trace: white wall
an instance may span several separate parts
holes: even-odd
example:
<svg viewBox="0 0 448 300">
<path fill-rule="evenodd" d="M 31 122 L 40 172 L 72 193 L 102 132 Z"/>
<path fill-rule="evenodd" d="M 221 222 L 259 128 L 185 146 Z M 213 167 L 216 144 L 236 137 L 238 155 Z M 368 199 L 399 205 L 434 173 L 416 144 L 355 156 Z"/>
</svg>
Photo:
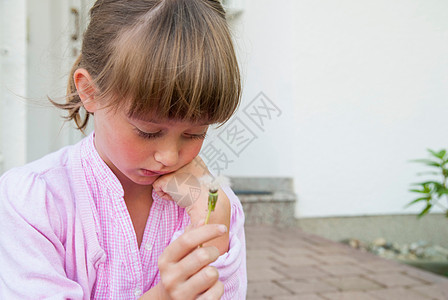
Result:
<svg viewBox="0 0 448 300">
<path fill-rule="evenodd" d="M 90 5 L 91 0 L 28 0 L 29 39 L 27 53 L 28 57 L 27 74 L 28 78 L 27 93 L 28 98 L 27 137 L 27 161 L 35 160 L 50 152 L 54 151 L 65 145 L 78 141 L 83 136 L 74 129 L 73 122 L 65 123 L 61 117 L 67 113 L 53 107 L 47 99 L 49 97 L 58 102 L 65 103 L 66 86 L 69 72 L 81 46 L 82 33 L 85 27 L 86 16 L 87 12 L 86 6 Z M 71 12 L 72 8 L 78 9 L 79 17 L 79 36 L 77 41 L 72 41 L 71 36 L 77 31 L 74 24 L 78 24 Z"/>
<path fill-rule="evenodd" d="M 85 24 L 81 21 L 86 18 L 87 11 L 85 7 L 90 0 L 25 0 L 17 1 L 7 0 L 0 2 L 1 25 L 0 54 L 0 92 L 1 110 L 0 127 L 1 131 L 0 154 L 4 159 L 0 172 L 36 159 L 63 146 L 74 142 L 80 139 L 81 135 L 73 129 L 73 125 L 63 123 L 61 116 L 64 112 L 54 109 L 47 99 L 48 96 L 57 101 L 64 102 L 67 78 L 72 64 L 77 54 L 73 53 L 73 48 L 79 48 L 80 42 L 71 41 L 71 35 L 75 30 L 75 21 L 70 12 L 72 7 L 77 8 L 80 13 L 81 20 L 80 35 Z"/>
<path fill-rule="evenodd" d="M 233 153 L 225 144 L 214 137 L 217 133 L 213 133 L 210 140 L 223 150 L 232 162 L 223 173 L 233 176 L 294 176 L 294 169 L 290 167 L 294 149 L 291 146 L 291 139 L 286 140 L 284 136 L 291 132 L 294 125 L 293 118 L 294 84 L 294 42 L 291 38 L 291 31 L 294 25 L 294 19 L 285 16 L 294 9 L 294 1 L 282 1 L 281 8 L 276 1 L 244 1 L 244 12 L 231 21 L 232 32 L 234 37 L 243 75 L 243 99 L 237 116 L 256 137 L 243 151 L 237 151 L 239 156 Z M 253 107 L 252 102 L 261 92 L 276 105 L 280 112 L 272 111 L 272 116 L 263 118 L 264 122 L 263 126 L 259 127 L 244 113 L 244 109 Z M 226 132 L 225 125 L 216 132 Z M 267 115 L 265 111 L 259 110 L 260 114 Z M 250 138 L 250 134 L 241 139 Z"/>
<path fill-rule="evenodd" d="M 26 162 L 26 107 L 22 97 L 26 95 L 26 53 L 27 49 L 26 38 L 26 0 L 2 0 L 0 3 L 0 130 L 0 155 L 4 159 L 0 166 L 0 172 L 15 166 L 21 165 Z"/>
<path fill-rule="evenodd" d="M 261 0 L 246 0 L 244 13 L 238 21 L 243 25 L 238 33 L 247 53 L 242 62 L 246 75 L 244 99 L 248 101 L 261 89 L 284 111 L 277 123 L 272 125 L 228 171 L 232 175 L 293 176 L 299 200 L 295 214 L 302 217 L 405 213 L 416 212 L 418 208 L 404 210 L 403 206 L 415 197 L 408 192 L 409 184 L 420 179 L 414 175 L 421 170 L 418 165 L 408 163 L 409 159 L 427 157 L 426 148 L 447 148 L 446 136 L 448 127 L 448 2 L 415 0 L 399 1 L 357 1 L 291 0 L 287 1 Z"/>
<path fill-rule="evenodd" d="M 27 147 L 27 160 L 31 161 L 53 151 L 61 145 L 60 141 L 61 137 L 59 133 L 61 126 L 58 116 L 59 112 L 51 106 L 46 97 L 63 96 L 65 92 L 63 86 L 64 76 L 67 71 L 62 69 L 64 53 L 62 44 L 66 41 L 61 34 L 68 32 L 64 23 L 61 19 L 62 12 L 61 1 L 44 0 L 36 1 L 28 1 L 29 38 L 28 45 L 28 79 L 27 93 L 28 99 L 27 138 L 28 144 L 34 147 Z"/>
</svg>

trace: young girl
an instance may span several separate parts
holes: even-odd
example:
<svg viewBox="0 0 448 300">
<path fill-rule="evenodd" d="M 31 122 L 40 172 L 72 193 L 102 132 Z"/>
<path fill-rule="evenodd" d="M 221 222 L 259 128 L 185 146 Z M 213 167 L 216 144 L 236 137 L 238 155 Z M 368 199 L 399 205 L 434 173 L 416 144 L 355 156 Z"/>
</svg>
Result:
<svg viewBox="0 0 448 300">
<path fill-rule="evenodd" d="M 223 9 L 218 0 L 98 0 L 90 11 L 91 21 L 85 34 L 81 54 L 73 68 L 68 91 L 68 103 L 57 105 L 69 111 L 69 119 L 73 119 L 80 130 L 85 129 L 90 115 L 94 120 L 94 132 L 76 145 L 67 147 L 23 167 L 11 170 L 0 179 L 0 299 L 245 299 L 247 281 L 245 259 L 244 218 L 240 202 L 227 186 L 219 190 L 219 200 L 208 225 L 203 225 L 207 210 L 207 189 L 202 185 L 172 185 L 187 175 L 196 180 L 208 172 L 198 155 L 209 125 L 227 121 L 237 108 L 240 97 L 240 76 Z M 176 202 L 180 193 L 189 193 L 185 186 L 196 192 L 191 199 L 179 206 Z"/>
</svg>

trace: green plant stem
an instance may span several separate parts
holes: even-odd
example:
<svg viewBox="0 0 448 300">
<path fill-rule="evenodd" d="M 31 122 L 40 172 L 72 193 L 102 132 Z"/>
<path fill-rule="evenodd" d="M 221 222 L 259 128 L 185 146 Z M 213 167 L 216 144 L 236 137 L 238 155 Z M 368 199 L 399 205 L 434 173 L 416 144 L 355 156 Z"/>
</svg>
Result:
<svg viewBox="0 0 448 300">
<path fill-rule="evenodd" d="M 205 219 L 204 224 L 205 225 L 209 223 L 210 215 L 211 217 L 211 212 L 214 211 L 218 198 L 218 191 L 216 190 L 209 190 L 208 203 L 208 210 L 207 215 Z M 204 246 L 201 244 L 200 243 L 199 248 L 201 248 Z"/>
<path fill-rule="evenodd" d="M 442 185 L 444 189 L 447 189 L 447 183 L 448 177 L 444 175 L 443 174 L 444 178 L 443 181 L 443 185 Z M 448 195 L 445 194 L 446 197 L 445 197 L 447 201 L 447 205 L 448 203 Z M 448 210 L 448 208 L 445 208 L 445 210 Z"/>
<path fill-rule="evenodd" d="M 438 201 L 434 204 L 436 205 L 443 210 L 446 211 L 448 210 L 448 207 L 445 206 Z M 447 181 L 448 177 L 447 177 L 444 175 L 443 174 L 442 186 L 445 190 L 447 186 Z M 448 196 L 444 197 L 447 199 L 447 205 L 448 203 Z"/>
<path fill-rule="evenodd" d="M 204 224 L 208 224 L 211 213 L 211 210 L 208 210 L 208 211 Z"/>
<path fill-rule="evenodd" d="M 204 223 L 207 224 L 208 224 L 211 213 L 212 212 L 216 209 L 215 208 L 218 198 L 218 194 L 217 190 L 209 190 L 208 203 L 208 212 Z"/>
</svg>

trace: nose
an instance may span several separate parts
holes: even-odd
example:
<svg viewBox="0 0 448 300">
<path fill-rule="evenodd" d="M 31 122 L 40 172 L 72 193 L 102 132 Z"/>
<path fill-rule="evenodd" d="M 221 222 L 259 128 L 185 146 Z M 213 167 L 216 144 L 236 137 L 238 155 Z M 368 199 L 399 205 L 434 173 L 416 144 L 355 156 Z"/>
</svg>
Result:
<svg viewBox="0 0 448 300">
<path fill-rule="evenodd" d="M 159 144 L 156 151 L 154 155 L 154 159 L 158 162 L 162 164 L 167 167 L 171 167 L 176 165 L 178 163 L 179 157 L 179 151 L 178 146 L 176 142 L 165 142 Z"/>
</svg>

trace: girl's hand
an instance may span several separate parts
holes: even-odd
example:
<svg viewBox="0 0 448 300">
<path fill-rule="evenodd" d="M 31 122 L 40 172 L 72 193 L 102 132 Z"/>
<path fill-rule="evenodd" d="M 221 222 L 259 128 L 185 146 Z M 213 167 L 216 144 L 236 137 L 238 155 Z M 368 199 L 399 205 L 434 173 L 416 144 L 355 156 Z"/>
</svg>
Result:
<svg viewBox="0 0 448 300">
<path fill-rule="evenodd" d="M 207 224 L 194 229 L 188 230 L 166 248 L 159 258 L 158 263 L 161 279 L 157 286 L 145 293 L 141 299 L 171 299 L 175 300 L 180 299 L 220 299 L 224 292 L 224 286 L 218 279 L 219 275 L 217 269 L 208 265 L 215 261 L 219 256 L 219 251 L 214 247 L 206 247 L 198 248 L 199 245 L 226 234 L 227 229 L 224 225 L 212 224 Z"/>
<path fill-rule="evenodd" d="M 175 201 L 180 206 L 185 208 L 190 217 L 192 224 L 197 224 L 204 221 L 207 215 L 208 201 L 208 188 L 200 183 L 200 178 L 210 174 L 204 163 L 200 157 L 196 157 L 195 159 L 175 172 L 159 177 L 153 184 L 153 190 L 161 197 L 167 200 Z M 219 188 L 218 195 L 218 201 L 214 211 L 211 215 L 209 223 L 224 224 L 229 228 L 230 224 L 230 203 L 226 194 Z M 216 246 L 221 254 L 228 251 L 229 238 L 228 233 L 213 241 L 204 245 L 209 246 Z"/>
<path fill-rule="evenodd" d="M 205 164 L 199 156 L 198 156 L 189 163 L 172 173 L 167 174 L 160 177 L 153 183 L 153 189 L 162 199 L 169 200 L 176 202 L 181 207 L 189 209 L 193 206 L 196 201 L 208 194 L 207 188 L 200 183 L 200 178 L 210 174 Z"/>
</svg>

